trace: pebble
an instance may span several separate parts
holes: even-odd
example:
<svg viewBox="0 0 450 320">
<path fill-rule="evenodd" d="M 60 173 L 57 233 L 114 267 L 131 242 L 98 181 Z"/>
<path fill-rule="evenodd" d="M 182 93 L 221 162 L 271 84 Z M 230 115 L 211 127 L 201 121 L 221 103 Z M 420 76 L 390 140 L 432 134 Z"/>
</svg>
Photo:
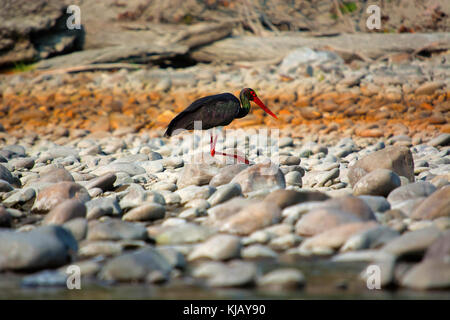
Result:
<svg viewBox="0 0 450 320">
<path fill-rule="evenodd" d="M 122 253 L 122 247 L 120 243 L 113 241 L 90 241 L 85 243 L 80 246 L 79 253 L 80 257 L 86 258 L 98 256 L 116 256 Z"/>
<path fill-rule="evenodd" d="M 85 188 L 78 184 L 73 182 L 58 182 L 51 185 L 40 190 L 34 203 L 32 210 L 35 211 L 49 211 L 57 205 L 65 200 L 72 199 L 78 200 L 84 203 L 90 200 L 90 197 L 88 192 Z"/>
<path fill-rule="evenodd" d="M 269 258 L 277 258 L 278 254 L 277 253 L 267 246 L 259 244 L 253 244 L 242 249 L 241 254 L 241 256 L 245 259 L 250 259 Z"/>
<path fill-rule="evenodd" d="M 435 227 L 429 227 L 418 230 L 406 232 L 399 237 L 395 238 L 382 247 L 381 250 L 385 252 L 389 253 L 398 257 L 411 256 L 417 256 L 422 257 L 427 248 L 441 235 L 441 231 Z"/>
<path fill-rule="evenodd" d="M 269 202 L 257 202 L 247 206 L 238 212 L 224 219 L 220 231 L 241 235 L 247 235 L 257 230 L 275 223 L 281 219 L 281 210 L 276 204 Z"/>
<path fill-rule="evenodd" d="M 106 280 L 110 280 L 124 282 L 129 282 L 144 281 L 152 271 L 159 271 L 165 274 L 169 274 L 172 269 L 170 264 L 163 255 L 153 248 L 144 248 L 118 256 L 110 260 L 102 269 L 100 274 L 100 278 Z"/>
<path fill-rule="evenodd" d="M 212 287 L 240 287 L 253 285 L 255 283 L 257 274 L 255 265 L 250 262 L 245 262 L 237 260 L 226 263 L 218 262 L 206 262 L 197 267 L 193 272 L 193 276 L 199 278 L 206 278 L 208 285 Z"/>
<path fill-rule="evenodd" d="M 400 176 L 404 176 L 412 182 L 414 181 L 414 164 L 412 154 L 409 148 L 405 147 L 391 146 L 369 154 L 357 161 L 354 165 L 349 167 L 348 177 L 351 185 L 353 186 L 366 174 L 376 169 L 388 169 Z"/>
<path fill-rule="evenodd" d="M 195 260 L 201 258 L 207 258 L 213 260 L 227 260 L 240 257 L 241 247 L 241 242 L 239 237 L 231 235 L 224 234 L 220 234 L 210 238 L 201 244 L 195 247 L 193 251 L 187 256 L 189 261 Z"/>
<path fill-rule="evenodd" d="M 284 208 L 296 205 L 296 204 L 311 201 L 321 201 L 329 199 L 329 197 L 321 192 L 307 191 L 301 191 L 279 189 L 272 192 L 267 196 L 265 197 L 264 201 L 269 203 L 273 203 L 277 204 L 280 209 L 284 209 Z"/>
<path fill-rule="evenodd" d="M 85 186 L 85 188 L 89 190 L 90 189 L 99 188 L 103 191 L 109 191 L 113 189 L 114 183 L 115 182 L 117 178 L 115 174 L 113 173 L 106 173 L 106 174 L 90 180 L 89 181 Z"/>
<path fill-rule="evenodd" d="M 43 224 L 56 224 L 60 225 L 70 220 L 78 218 L 86 218 L 86 206 L 81 202 L 77 200 L 66 200 L 55 207 L 46 215 L 43 221 Z"/>
<path fill-rule="evenodd" d="M 236 183 L 231 183 L 223 185 L 222 185 L 217 188 L 216 192 L 215 192 L 208 198 L 208 202 L 213 206 L 222 203 L 235 197 L 242 196 L 242 193 L 240 185 Z"/>
<path fill-rule="evenodd" d="M 106 221 L 102 221 L 94 220 L 89 223 L 88 230 L 87 239 L 90 240 L 147 240 L 147 232 L 146 228 L 142 225 L 116 219 L 107 219 Z"/>
<path fill-rule="evenodd" d="M 386 196 L 393 190 L 401 186 L 401 182 L 399 176 L 391 170 L 383 169 L 375 169 L 367 174 L 357 181 L 353 188 L 354 195 L 363 195 Z"/>
<path fill-rule="evenodd" d="M 430 220 L 435 219 L 441 217 L 450 217 L 450 186 L 445 186 L 432 194 L 419 204 L 411 214 L 411 218 L 419 220 L 421 219 L 426 220 Z"/>
<path fill-rule="evenodd" d="M 177 184 L 178 188 L 181 189 L 191 185 L 200 186 L 209 184 L 211 180 L 218 172 L 218 168 L 211 166 L 207 164 L 186 164 L 183 168 L 178 179 Z"/>
<path fill-rule="evenodd" d="M 201 226 L 194 223 L 184 223 L 174 226 L 169 226 L 165 227 L 162 231 L 157 234 L 156 239 L 157 244 L 175 244 L 194 243 L 198 242 L 203 241 L 210 237 L 214 232 L 213 230 L 205 226 Z"/>
<path fill-rule="evenodd" d="M 306 282 L 305 277 L 302 272 L 296 269 L 288 268 L 280 268 L 271 271 L 258 278 L 257 283 L 259 287 L 281 290 L 294 290 L 300 288 L 304 286 Z"/>
<path fill-rule="evenodd" d="M 88 226 L 88 222 L 86 219 L 82 218 L 76 218 L 68 221 L 63 224 L 63 227 L 72 233 L 72 234 L 77 241 L 80 241 L 85 239 L 87 235 Z"/>
<path fill-rule="evenodd" d="M 350 213 L 336 209 L 332 208 L 327 208 L 325 209 L 316 209 L 303 215 L 298 221 L 295 226 L 295 231 L 297 235 L 304 236 L 313 236 L 343 224 L 354 222 L 359 222 L 362 220 L 354 215 Z"/>
<path fill-rule="evenodd" d="M 231 181 L 231 183 L 238 183 L 241 187 L 243 193 L 246 194 L 255 191 L 263 189 L 269 189 L 275 187 L 284 189 L 286 186 L 284 176 L 280 169 L 274 164 L 270 162 L 262 163 L 256 164 L 248 168 L 243 170 L 236 175 Z"/>
<path fill-rule="evenodd" d="M 157 203 L 149 203 L 142 205 L 131 210 L 124 215 L 122 219 L 126 221 L 148 221 L 160 219 L 164 218 L 165 214 L 165 207 Z"/>
<path fill-rule="evenodd" d="M 115 162 L 98 168 L 91 172 L 94 174 L 98 176 L 100 176 L 109 173 L 115 173 L 122 172 L 126 173 L 131 176 L 147 173 L 146 172 L 142 167 L 132 163 L 122 162 Z"/>
<path fill-rule="evenodd" d="M 116 197 L 112 196 L 113 197 L 108 197 L 98 198 L 91 200 L 85 203 L 86 208 L 87 212 L 86 216 L 88 220 L 96 219 L 106 215 L 111 216 L 119 216 L 122 214 L 122 210 Z"/>
<path fill-rule="evenodd" d="M 45 226 L 43 227 L 38 227 L 28 232 L 0 231 L 0 270 L 35 270 L 58 267 L 65 264 L 71 260 L 72 254 L 77 252 L 78 248 L 77 242 L 69 231 L 59 226 Z"/>
<path fill-rule="evenodd" d="M 355 234 L 372 228 L 377 226 L 376 222 L 371 221 L 369 222 L 362 222 L 346 223 L 324 231 L 302 242 L 299 248 L 299 252 L 303 255 L 318 254 L 330 254 L 339 249 L 349 238 Z"/>
<path fill-rule="evenodd" d="M 3 180 L 16 187 L 20 187 L 21 185 L 20 180 L 12 175 L 10 171 L 4 165 L 0 164 L 0 179 Z"/>
<path fill-rule="evenodd" d="M 287 185 L 297 186 L 298 187 L 302 187 L 303 183 L 302 182 L 302 175 L 300 172 L 296 171 L 292 171 L 285 174 L 285 180 Z"/>
<path fill-rule="evenodd" d="M 397 231 L 385 226 L 377 226 L 364 231 L 358 232 L 347 239 L 341 248 L 341 252 L 380 248 L 395 238 L 400 236 L 400 233 Z"/>
<path fill-rule="evenodd" d="M 385 197 L 381 196 L 362 195 L 364 196 L 359 196 L 359 198 L 363 200 L 371 209 L 374 212 L 384 212 L 388 210 L 390 210 L 391 206 L 389 202 L 387 201 Z"/>
</svg>

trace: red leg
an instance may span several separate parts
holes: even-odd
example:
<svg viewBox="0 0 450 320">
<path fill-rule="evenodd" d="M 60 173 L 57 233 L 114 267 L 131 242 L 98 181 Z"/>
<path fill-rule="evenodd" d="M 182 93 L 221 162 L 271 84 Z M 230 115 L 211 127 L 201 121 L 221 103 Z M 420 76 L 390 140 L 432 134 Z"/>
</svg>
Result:
<svg viewBox="0 0 450 320">
<path fill-rule="evenodd" d="M 211 156 L 214 157 L 215 153 L 216 153 L 215 148 L 218 136 L 215 137 L 213 141 L 213 136 L 211 132 L 211 137 L 210 141 L 211 145 Z"/>
<path fill-rule="evenodd" d="M 233 157 L 233 158 L 246 164 L 250 164 L 250 163 L 247 159 L 236 154 L 234 154 L 232 155 L 221 152 L 216 152 L 215 149 L 216 144 L 218 137 L 217 135 L 213 140 L 213 136 L 211 133 L 211 141 L 210 139 L 211 147 L 211 156 L 214 157 L 215 155 L 216 154 L 224 156 Z"/>
<path fill-rule="evenodd" d="M 225 156 L 232 157 L 246 164 L 250 164 L 250 163 L 247 159 L 236 154 L 230 155 L 225 153 L 219 152 L 215 152 L 216 154 Z"/>
</svg>

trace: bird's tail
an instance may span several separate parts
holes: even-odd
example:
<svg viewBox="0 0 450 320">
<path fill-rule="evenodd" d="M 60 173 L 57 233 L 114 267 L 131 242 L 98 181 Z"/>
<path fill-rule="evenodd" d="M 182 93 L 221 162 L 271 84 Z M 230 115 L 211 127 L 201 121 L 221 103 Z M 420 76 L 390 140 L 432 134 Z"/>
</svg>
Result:
<svg viewBox="0 0 450 320">
<path fill-rule="evenodd" d="M 168 127 L 164 134 L 164 137 L 171 137 L 172 133 L 172 131 L 173 131 L 171 127 Z"/>
</svg>

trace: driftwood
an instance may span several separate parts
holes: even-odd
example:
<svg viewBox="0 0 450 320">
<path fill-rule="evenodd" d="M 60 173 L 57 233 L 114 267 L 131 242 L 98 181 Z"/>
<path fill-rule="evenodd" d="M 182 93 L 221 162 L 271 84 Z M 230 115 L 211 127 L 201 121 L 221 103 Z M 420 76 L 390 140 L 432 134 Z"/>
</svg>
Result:
<svg viewBox="0 0 450 320">
<path fill-rule="evenodd" d="M 305 37 L 300 33 L 289 33 L 283 36 L 273 37 L 241 37 L 229 38 L 197 49 L 191 52 L 191 56 L 197 61 L 206 62 L 223 62 L 232 63 L 238 61 L 249 61 L 272 60 L 283 57 L 291 51 L 300 47 L 308 47 L 319 50 L 331 50 L 349 57 L 354 56 L 366 61 L 375 60 L 389 53 L 416 53 L 424 49 L 441 51 L 450 49 L 450 39 L 447 33 L 421 34 L 417 33 L 411 34 L 344 34 L 333 37 Z"/>
<path fill-rule="evenodd" d="M 190 48 L 195 48 L 200 46 L 209 44 L 227 37 L 232 34 L 232 24 L 228 23 L 214 24 L 207 23 L 205 24 L 197 24 L 190 27 L 182 31 L 172 39 L 172 43 L 176 43 L 180 45 L 184 45 Z"/>
<path fill-rule="evenodd" d="M 94 49 L 81 51 L 41 61 L 36 65 L 37 69 L 45 69 L 62 68 L 85 65 L 105 63 L 115 63 L 119 62 L 124 63 L 130 63 L 149 64 L 164 59 L 169 59 L 178 55 L 182 55 L 187 53 L 189 49 L 187 46 L 179 45 L 175 44 L 171 45 L 161 46 L 149 44 L 150 45 L 144 45 L 116 46 L 99 49 Z"/>
</svg>

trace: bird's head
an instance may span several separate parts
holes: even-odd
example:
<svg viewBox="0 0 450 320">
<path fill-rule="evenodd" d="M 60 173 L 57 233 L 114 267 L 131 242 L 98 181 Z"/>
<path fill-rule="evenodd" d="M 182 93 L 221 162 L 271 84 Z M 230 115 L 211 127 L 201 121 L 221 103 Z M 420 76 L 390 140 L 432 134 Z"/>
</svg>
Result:
<svg viewBox="0 0 450 320">
<path fill-rule="evenodd" d="M 276 115 L 267 107 L 266 107 L 258 97 L 254 89 L 248 88 L 246 88 L 241 91 L 240 95 L 241 101 L 245 101 L 245 100 L 254 102 L 267 113 L 273 117 L 277 119 L 278 119 Z"/>
</svg>

